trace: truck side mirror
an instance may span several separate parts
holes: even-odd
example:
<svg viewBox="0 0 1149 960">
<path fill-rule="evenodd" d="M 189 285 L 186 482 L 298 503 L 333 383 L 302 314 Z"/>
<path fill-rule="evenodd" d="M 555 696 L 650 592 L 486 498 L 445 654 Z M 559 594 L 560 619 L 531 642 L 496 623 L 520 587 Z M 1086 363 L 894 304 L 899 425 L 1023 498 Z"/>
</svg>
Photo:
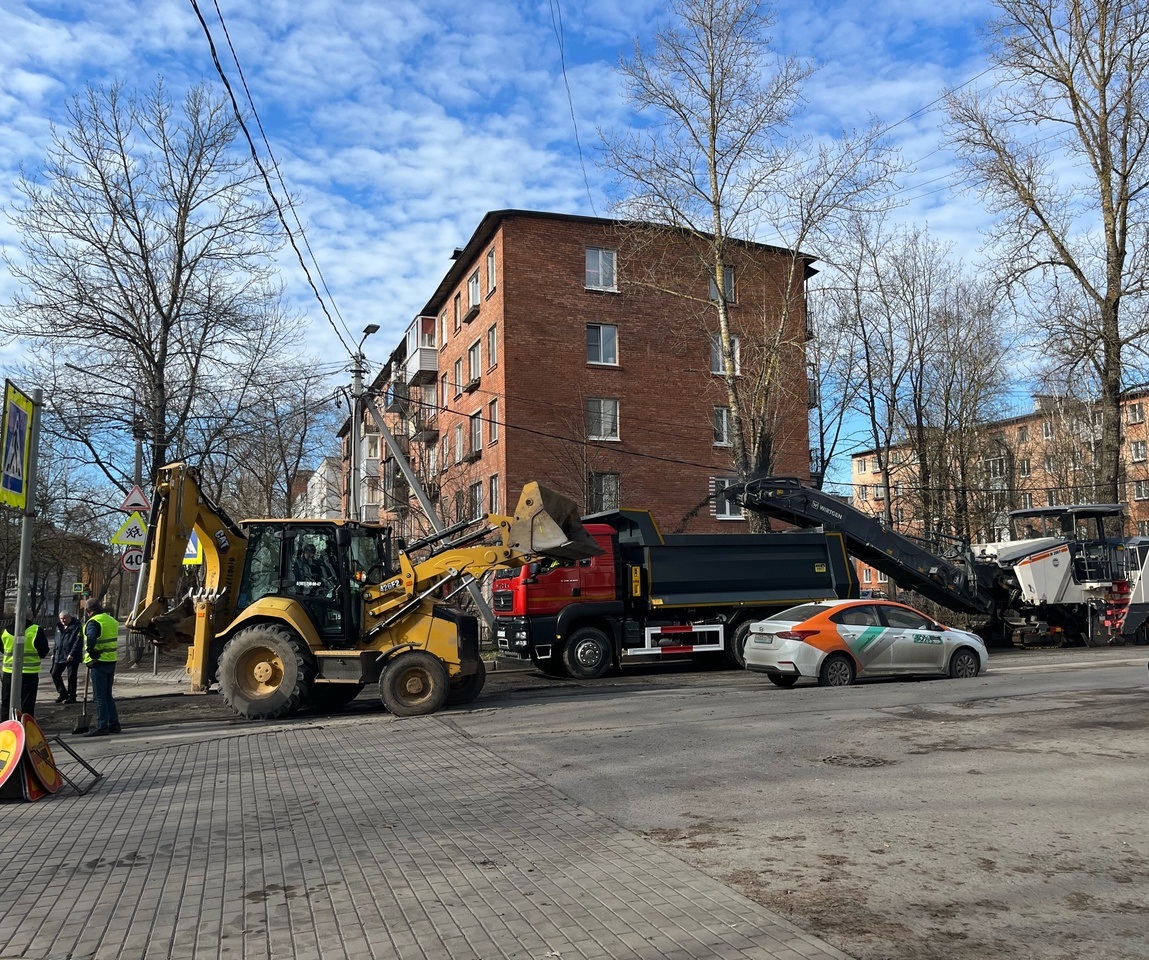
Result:
<svg viewBox="0 0 1149 960">
<path fill-rule="evenodd" d="M 578 560 L 578 566 L 586 567 L 591 565 L 591 559 L 587 558 Z"/>
</svg>

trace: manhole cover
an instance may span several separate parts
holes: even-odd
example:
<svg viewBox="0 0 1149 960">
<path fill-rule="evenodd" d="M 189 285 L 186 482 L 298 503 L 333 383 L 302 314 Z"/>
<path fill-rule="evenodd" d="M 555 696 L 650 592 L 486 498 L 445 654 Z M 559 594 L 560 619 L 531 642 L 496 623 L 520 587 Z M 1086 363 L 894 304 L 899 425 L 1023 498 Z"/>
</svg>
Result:
<svg viewBox="0 0 1149 960">
<path fill-rule="evenodd" d="M 889 765 L 895 762 L 883 758 L 851 755 L 833 755 L 822 759 L 823 763 L 848 767 L 863 768 Z"/>
</svg>

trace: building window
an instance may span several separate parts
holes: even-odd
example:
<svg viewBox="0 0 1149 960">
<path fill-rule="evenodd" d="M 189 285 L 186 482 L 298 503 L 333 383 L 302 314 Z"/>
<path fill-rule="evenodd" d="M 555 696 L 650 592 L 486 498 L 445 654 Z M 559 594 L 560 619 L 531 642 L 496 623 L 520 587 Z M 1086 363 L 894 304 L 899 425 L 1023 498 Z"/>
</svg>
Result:
<svg viewBox="0 0 1149 960">
<path fill-rule="evenodd" d="M 479 341 L 475 341 L 470 347 L 468 351 L 468 379 L 472 381 L 480 377 L 481 369 L 481 345 Z"/>
<path fill-rule="evenodd" d="M 619 400 L 610 398 L 590 398 L 587 402 L 587 425 L 588 439 L 595 440 L 619 440 Z"/>
<path fill-rule="evenodd" d="M 1029 430 L 1027 425 L 1023 425 L 1018 427 L 1017 438 L 1018 442 L 1021 443 L 1027 442 L 1029 438 Z"/>
<path fill-rule="evenodd" d="M 459 330 L 461 321 L 461 294 L 456 294 L 453 299 L 453 328 L 456 332 Z"/>
<path fill-rule="evenodd" d="M 713 418 L 714 444 L 718 446 L 730 446 L 731 440 L 730 408 L 726 406 L 714 406 L 713 411 Z"/>
<path fill-rule="evenodd" d="M 462 359 L 460 358 L 455 361 L 453 369 L 454 379 L 454 394 L 456 398 L 461 395 L 463 386 L 463 374 Z"/>
<path fill-rule="evenodd" d="M 877 583 L 888 583 L 888 575 L 880 569 L 877 573 Z"/>
<path fill-rule="evenodd" d="M 710 335 L 710 373 L 718 375 L 724 375 L 724 368 L 719 335 Z M 738 336 L 732 334 L 730 341 L 735 376 L 740 374 L 740 340 Z"/>
<path fill-rule="evenodd" d="M 880 459 L 876 457 L 871 460 L 871 472 L 876 474 L 881 472 Z"/>
<path fill-rule="evenodd" d="M 591 289 L 616 291 L 616 250 L 587 247 L 586 252 L 585 275 L 585 286 Z"/>
<path fill-rule="evenodd" d="M 734 269 L 731 267 L 724 267 L 724 289 L 725 299 L 727 303 L 735 303 L 735 295 Z M 711 301 L 718 301 L 718 292 L 713 273 L 709 278 L 709 296 Z"/>
<path fill-rule="evenodd" d="M 587 363 L 609 365 L 617 365 L 618 361 L 617 352 L 617 327 L 613 325 L 597 324 L 587 324 Z"/>
<path fill-rule="evenodd" d="M 1134 500 L 1144 500 L 1149 499 L 1149 481 L 1134 481 Z"/>
<path fill-rule="evenodd" d="M 863 583 L 870 584 L 872 581 L 872 570 L 868 567 L 863 569 L 862 573 L 862 577 Z"/>
<path fill-rule="evenodd" d="M 1133 462 L 1145 462 L 1147 453 L 1146 441 L 1140 440 L 1131 442 L 1131 458 Z"/>
<path fill-rule="evenodd" d="M 495 250 L 493 246 L 486 255 L 487 293 L 489 294 L 495 290 L 497 283 L 496 260 Z"/>
<path fill-rule="evenodd" d="M 468 490 L 468 519 L 480 519 L 483 515 L 483 482 L 480 480 L 469 485 Z"/>
<path fill-rule="evenodd" d="M 589 506 L 592 513 L 620 509 L 620 475 L 616 473 L 590 473 L 588 485 L 590 502 Z"/>
<path fill-rule="evenodd" d="M 1020 509 L 1033 509 L 1033 496 L 1029 493 L 1020 494 Z"/>
<path fill-rule="evenodd" d="M 1054 434 L 1053 424 L 1052 421 L 1043 421 L 1042 426 L 1043 439 L 1048 440 L 1052 439 Z"/>
<path fill-rule="evenodd" d="M 381 503 L 379 478 L 375 477 L 367 477 L 365 480 L 365 504 L 375 506 Z"/>
<path fill-rule="evenodd" d="M 446 410 L 448 403 L 448 375 L 445 373 L 441 375 L 440 382 L 441 389 L 440 394 L 440 405 L 443 410 Z"/>
<path fill-rule="evenodd" d="M 453 463 L 458 464 L 462 461 L 464 454 L 464 436 L 462 424 L 457 424 L 454 429 L 454 452 Z"/>
<path fill-rule="evenodd" d="M 1137 531 L 1139 536 L 1149 537 L 1149 520 L 1141 520 L 1137 522 Z"/>
<path fill-rule="evenodd" d="M 497 329 L 496 325 L 492 325 L 487 332 L 487 341 L 488 369 L 492 368 L 496 366 L 498 353 L 497 348 Z"/>
<path fill-rule="evenodd" d="M 992 479 L 999 479 L 1005 476 L 1005 459 L 1000 457 L 998 458 L 992 458 L 985 461 L 988 477 Z"/>
<path fill-rule="evenodd" d="M 446 345 L 448 337 L 447 313 L 445 309 L 439 316 L 439 329 L 440 333 L 439 338 L 439 344 L 440 348 Z"/>
<path fill-rule="evenodd" d="M 1020 477 L 1027 478 L 1031 475 L 1031 466 L 1029 458 L 1025 458 L 1018 461 L 1018 472 Z"/>
<path fill-rule="evenodd" d="M 1043 468 L 1045 473 L 1053 473 L 1055 470 L 1055 462 L 1053 457 L 1047 454 L 1044 458 Z"/>
<path fill-rule="evenodd" d="M 858 499 L 863 500 L 869 500 L 869 486 L 864 484 L 858 486 Z"/>
<path fill-rule="evenodd" d="M 1128 411 L 1127 422 L 1131 424 L 1138 424 L 1144 421 L 1143 403 L 1139 402 L 1128 406 Z"/>
<path fill-rule="evenodd" d="M 370 460 L 376 460 L 380 459 L 380 436 L 377 434 L 369 434 L 364 439 L 364 445 L 365 459 Z"/>
<path fill-rule="evenodd" d="M 477 268 L 468 280 L 468 302 L 469 308 L 479 306 L 481 297 L 480 292 L 480 278 L 479 271 Z"/>
<path fill-rule="evenodd" d="M 489 478 L 489 503 L 488 508 L 490 513 L 498 513 L 500 508 L 500 486 L 499 477 L 496 473 Z"/>
<path fill-rule="evenodd" d="M 713 499 L 715 515 L 718 519 L 742 519 L 743 514 L 741 505 L 736 498 L 726 495 L 724 491 L 730 486 L 738 481 L 733 478 L 714 478 L 712 482 L 713 486 Z"/>
<path fill-rule="evenodd" d="M 864 458 L 855 461 L 855 473 L 860 474 L 864 473 L 866 470 L 867 460 Z"/>
<path fill-rule="evenodd" d="M 470 451 L 473 453 L 479 452 L 482 448 L 482 417 L 481 413 L 474 413 L 469 419 Z"/>
<path fill-rule="evenodd" d="M 490 443 L 494 444 L 499 440 L 498 399 L 490 401 L 488 408 L 488 415 Z"/>
</svg>

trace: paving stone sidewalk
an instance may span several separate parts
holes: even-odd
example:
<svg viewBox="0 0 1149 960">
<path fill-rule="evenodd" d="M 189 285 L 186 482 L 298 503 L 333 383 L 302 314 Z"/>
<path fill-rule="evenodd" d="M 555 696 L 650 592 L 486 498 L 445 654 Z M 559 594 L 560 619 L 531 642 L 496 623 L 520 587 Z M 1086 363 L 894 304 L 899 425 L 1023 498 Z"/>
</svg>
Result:
<svg viewBox="0 0 1149 960">
<path fill-rule="evenodd" d="M 457 733 L 445 719 L 375 718 L 286 725 L 238 735 L 232 730 L 134 751 L 130 735 L 102 741 L 104 780 L 85 798 L 63 793 L 36 804 L 0 804 L 0 839 L 7 855 L 0 876 L 0 959 L 135 958 L 461 960 L 772 960 L 849 960 L 843 954 L 656 846 L 573 801 Z"/>
</svg>

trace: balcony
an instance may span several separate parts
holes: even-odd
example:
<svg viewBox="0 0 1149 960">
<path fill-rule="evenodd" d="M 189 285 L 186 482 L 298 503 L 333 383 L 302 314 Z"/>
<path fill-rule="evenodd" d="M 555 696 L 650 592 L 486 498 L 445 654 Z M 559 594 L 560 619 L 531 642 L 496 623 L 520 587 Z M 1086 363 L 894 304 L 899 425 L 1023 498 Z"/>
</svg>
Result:
<svg viewBox="0 0 1149 960">
<path fill-rule="evenodd" d="M 438 375 L 438 352 L 435 347 L 427 346 L 420 346 L 415 348 L 407 356 L 404 368 L 407 382 L 413 385 L 421 385 L 435 382 Z"/>
<path fill-rule="evenodd" d="M 463 393 L 473 393 L 480 385 L 481 379 L 479 376 L 475 376 L 462 387 Z"/>
<path fill-rule="evenodd" d="M 478 302 L 468 309 L 462 318 L 462 323 L 469 323 L 479 316 L 480 308 Z"/>
<path fill-rule="evenodd" d="M 384 401 L 384 410 L 389 413 L 401 413 L 405 410 L 409 397 L 408 385 L 404 380 L 396 378 L 389 383 L 386 389 Z"/>
<path fill-rule="evenodd" d="M 415 414 L 412 424 L 411 441 L 421 443 L 432 443 L 438 440 L 439 434 L 436 415 L 434 411 L 423 410 Z"/>
</svg>

